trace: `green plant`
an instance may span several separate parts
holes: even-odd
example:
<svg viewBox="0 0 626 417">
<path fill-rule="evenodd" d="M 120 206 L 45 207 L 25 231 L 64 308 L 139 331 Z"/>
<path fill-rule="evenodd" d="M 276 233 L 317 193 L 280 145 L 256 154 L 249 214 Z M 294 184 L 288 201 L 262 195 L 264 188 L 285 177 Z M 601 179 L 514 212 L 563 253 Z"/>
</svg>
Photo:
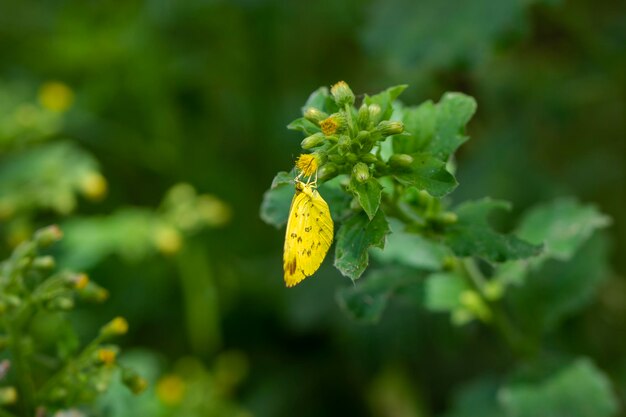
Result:
<svg viewBox="0 0 626 417">
<path fill-rule="evenodd" d="M 0 264 L 0 344 L 3 361 L 0 376 L 0 416 L 47 416 L 57 410 L 84 405 L 92 402 L 108 388 L 112 375 L 121 370 L 123 382 L 134 392 L 139 393 L 145 388 L 146 382 L 131 369 L 119 365 L 116 360 L 120 348 L 112 342 L 115 338 L 126 333 L 129 326 L 124 318 L 118 317 L 103 326 L 95 337 L 85 346 L 81 348 L 78 336 L 68 318 L 67 313 L 74 308 L 76 300 L 100 302 L 108 298 L 108 292 L 93 282 L 84 274 L 67 271 L 53 272 L 56 263 L 53 257 L 41 252 L 63 237 L 61 231 L 56 225 L 38 231 L 32 239 L 22 243 L 15 249 L 9 259 Z"/>
<path fill-rule="evenodd" d="M 568 197 L 534 207 L 523 216 L 512 233 L 502 233 L 488 222 L 493 212 L 512 209 L 508 202 L 486 198 L 453 205 L 448 195 L 456 188 L 454 153 L 468 138 L 464 130 L 477 108 L 474 99 L 461 93 L 446 93 L 438 103 L 428 101 L 418 106 L 406 106 L 396 100 L 406 86 L 395 86 L 373 96 L 365 95 L 357 109 L 354 95 L 346 83 L 341 82 L 329 89 L 321 88 L 311 95 L 302 110 L 304 115 L 287 126 L 306 135 L 301 148 L 312 153 L 318 162 L 319 192 L 328 202 L 334 221 L 340 224 L 335 236 L 335 267 L 356 284 L 338 290 L 338 304 L 354 319 L 371 324 L 379 320 L 391 297 L 409 298 L 431 312 L 447 312 L 457 327 L 478 321 L 494 329 L 510 349 L 514 361 L 513 370 L 490 380 L 483 376 L 460 391 L 451 415 L 578 416 L 598 417 L 615 415 L 618 405 L 606 376 L 587 358 L 546 348 L 545 338 L 565 319 L 593 300 L 594 291 L 607 276 L 606 241 L 594 231 L 607 226 L 611 220 L 595 208 Z M 261 208 L 262 219 L 278 228 L 285 224 L 293 191 L 293 173 L 280 172 L 266 193 Z M 360 279 L 370 263 L 370 255 L 375 261 L 364 279 Z"/>
</svg>

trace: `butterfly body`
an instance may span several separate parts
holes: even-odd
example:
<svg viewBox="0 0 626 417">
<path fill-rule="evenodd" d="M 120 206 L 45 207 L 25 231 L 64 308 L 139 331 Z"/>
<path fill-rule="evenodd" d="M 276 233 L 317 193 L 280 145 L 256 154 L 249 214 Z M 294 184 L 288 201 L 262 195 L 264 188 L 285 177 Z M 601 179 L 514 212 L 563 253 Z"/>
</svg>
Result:
<svg viewBox="0 0 626 417">
<path fill-rule="evenodd" d="M 284 249 L 284 277 L 286 286 L 291 287 L 297 284 L 307 277 L 313 275 L 318 269 L 326 255 L 333 239 L 334 227 L 328 206 L 317 190 L 314 185 L 296 180 L 296 191 L 292 201 L 286 231 Z"/>
</svg>

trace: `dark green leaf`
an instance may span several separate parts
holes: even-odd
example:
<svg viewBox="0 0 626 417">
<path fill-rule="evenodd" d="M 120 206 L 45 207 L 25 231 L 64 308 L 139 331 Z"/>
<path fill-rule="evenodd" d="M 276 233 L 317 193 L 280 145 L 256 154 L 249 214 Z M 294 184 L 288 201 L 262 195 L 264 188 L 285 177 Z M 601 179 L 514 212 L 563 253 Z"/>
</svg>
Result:
<svg viewBox="0 0 626 417">
<path fill-rule="evenodd" d="M 304 133 L 308 136 L 320 132 L 321 130 L 317 125 L 310 121 L 304 118 L 298 118 L 290 123 L 287 127 L 288 129 L 293 130 L 300 131 Z"/>
<path fill-rule="evenodd" d="M 358 279 L 367 267 L 368 263 L 368 248 L 375 247 L 383 248 L 385 243 L 385 237 L 389 232 L 389 226 L 382 210 L 379 210 L 371 221 L 363 211 L 355 214 L 344 222 L 337 233 L 336 240 L 335 267 L 344 275 L 354 280 Z"/>
<path fill-rule="evenodd" d="M 293 174 L 282 171 L 277 174 L 272 183 L 271 188 L 264 193 L 263 200 L 260 209 L 260 218 L 267 223 L 279 228 L 286 224 L 292 199 L 294 194 Z"/>
<path fill-rule="evenodd" d="M 380 262 L 389 263 L 399 263 L 407 266 L 430 271 L 441 270 L 445 257 L 449 254 L 449 250 L 445 245 L 425 238 L 419 235 L 410 233 L 403 231 L 403 224 L 397 220 L 389 219 L 391 233 L 388 235 L 384 250 L 375 249 L 371 250 L 371 255 Z"/>
<path fill-rule="evenodd" d="M 601 213 L 594 205 L 583 205 L 573 199 L 560 199 L 549 203 L 538 206 L 530 210 L 524 217 L 516 233 L 519 237 L 532 243 L 539 244 L 543 243 L 545 247 L 545 254 L 555 259 L 568 260 L 591 235 L 595 230 L 608 226 L 611 218 Z"/>
<path fill-rule="evenodd" d="M 614 395 L 609 380 L 604 373 L 586 358 L 579 358 L 568 366 L 561 369 L 556 372 L 551 372 L 539 380 L 524 380 L 511 382 L 500 390 L 498 397 L 505 411 L 505 415 L 515 417 L 613 417 L 617 411 L 617 400 Z"/>
<path fill-rule="evenodd" d="M 523 286 L 513 288 L 508 291 L 513 307 L 519 312 L 519 316 L 525 323 L 527 327 L 533 329 L 538 333 L 555 327 L 560 321 L 581 309 L 592 300 L 598 287 L 609 275 L 608 251 L 607 242 L 604 236 L 597 235 L 586 243 L 569 262 L 549 260 L 538 270 L 531 272 L 526 279 Z"/>
<path fill-rule="evenodd" d="M 497 397 L 499 385 L 497 381 L 491 378 L 481 378 L 481 379 L 465 384 L 461 388 L 453 397 L 452 406 L 450 411 L 443 416 L 447 417 L 502 417 L 504 413 L 498 402 Z"/>
<path fill-rule="evenodd" d="M 480 200 L 467 202 L 461 205 L 455 210 L 458 216 L 458 222 L 449 227 L 444 240 L 456 254 L 463 257 L 472 256 L 477 256 L 493 262 L 503 262 L 508 260 L 525 258 L 540 254 L 541 246 L 533 245 L 509 234 L 501 234 L 491 228 L 487 221 L 488 213 L 494 209 L 510 210 L 510 204 L 506 202 L 485 198 Z"/>
<path fill-rule="evenodd" d="M 428 152 L 443 161 L 447 161 L 450 156 L 469 138 L 464 134 L 465 126 L 476 111 L 476 102 L 472 97 L 459 93 L 446 93 L 438 104 L 434 105 L 430 100 L 417 107 L 403 108 L 403 121 L 405 125 L 405 131 L 408 135 L 394 137 L 393 145 L 396 153 Z"/>
<path fill-rule="evenodd" d="M 370 178 L 364 182 L 360 182 L 354 178 L 352 178 L 350 185 L 352 191 L 356 196 L 360 204 L 370 219 L 372 219 L 378 210 L 380 204 L 382 192 L 382 187 L 378 181 L 374 178 Z"/>
<path fill-rule="evenodd" d="M 378 322 L 386 306 L 389 299 L 395 292 L 408 286 L 417 286 L 421 285 L 422 275 L 420 272 L 404 268 L 388 268 L 380 270 L 375 270 L 369 273 L 355 285 L 350 286 L 340 289 L 337 293 L 337 299 L 340 306 L 350 317 L 358 321 L 372 324 Z"/>
<path fill-rule="evenodd" d="M 327 87 L 320 87 L 312 93 L 308 98 L 303 108 L 302 107 L 303 113 L 307 108 L 312 107 L 316 108 L 322 111 L 326 111 L 326 101 L 330 98 L 329 91 Z"/>
<path fill-rule="evenodd" d="M 429 154 L 416 154 L 412 154 L 413 161 L 409 167 L 393 174 L 402 183 L 413 186 L 421 190 L 425 190 L 434 197 L 442 197 L 454 190 L 458 184 L 454 176 L 446 170 L 446 163 L 436 158 Z"/>
<path fill-rule="evenodd" d="M 408 86 L 406 85 L 400 85 L 391 87 L 375 95 L 371 96 L 366 95 L 364 100 L 366 104 L 378 104 L 381 108 L 381 113 L 382 117 L 381 120 L 388 120 L 393 112 L 393 103 L 396 99 Z"/>
</svg>

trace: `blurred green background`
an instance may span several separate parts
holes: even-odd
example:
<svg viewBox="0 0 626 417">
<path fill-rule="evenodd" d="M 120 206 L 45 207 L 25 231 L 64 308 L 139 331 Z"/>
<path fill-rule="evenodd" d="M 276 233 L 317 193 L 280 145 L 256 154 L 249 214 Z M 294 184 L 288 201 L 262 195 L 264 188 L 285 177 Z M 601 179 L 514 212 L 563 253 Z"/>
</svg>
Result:
<svg viewBox="0 0 626 417">
<path fill-rule="evenodd" d="M 59 222 L 66 235 L 58 254 L 65 266 L 82 269 L 112 293 L 102 306 L 81 308 L 71 317 L 86 340 L 111 316 L 124 315 L 132 327 L 123 344 L 128 360 L 138 365 L 154 383 L 152 390 L 135 400 L 118 386 L 98 404 L 101 414 L 117 416 L 161 415 L 163 406 L 178 407 L 175 416 L 225 415 L 306 416 L 427 416 L 445 413 L 457 386 L 479 374 L 498 373 L 512 362 L 498 338 L 479 326 L 453 327 L 447 317 L 429 314 L 409 303 L 394 303 L 378 326 L 363 326 L 346 319 L 335 302 L 335 290 L 352 284 L 327 261 L 317 275 L 293 289 L 284 289 L 281 266 L 283 233 L 263 223 L 257 215 L 262 196 L 277 171 L 290 169 L 300 150 L 300 135 L 284 127 L 297 116 L 310 91 L 345 79 L 356 93 L 374 93 L 392 84 L 410 84 L 401 100 L 411 104 L 438 98 L 446 91 L 461 91 L 476 98 L 479 111 L 468 127 L 471 138 L 457 156 L 459 188 L 451 197 L 456 202 L 487 195 L 513 201 L 513 217 L 537 202 L 568 194 L 595 203 L 611 217 L 611 275 L 588 310 L 569 319 L 551 343 L 568 353 L 590 355 L 609 375 L 622 396 L 626 391 L 626 339 L 615 336 L 626 333 L 626 226 L 625 137 L 626 12 L 621 1 L 500 0 L 454 1 L 369 0 L 301 2 L 263 0 L 111 1 L 0 1 L 0 226 L 2 255 L 40 225 Z"/>
</svg>

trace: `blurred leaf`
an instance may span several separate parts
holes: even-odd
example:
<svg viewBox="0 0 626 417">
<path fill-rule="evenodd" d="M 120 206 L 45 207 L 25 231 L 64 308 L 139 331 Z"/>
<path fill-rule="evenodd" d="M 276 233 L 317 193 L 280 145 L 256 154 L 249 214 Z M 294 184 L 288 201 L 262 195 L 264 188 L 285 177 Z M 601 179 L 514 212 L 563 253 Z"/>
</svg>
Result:
<svg viewBox="0 0 626 417">
<path fill-rule="evenodd" d="M 370 178 L 364 182 L 361 182 L 352 177 L 350 184 L 351 189 L 358 199 L 359 203 L 371 220 L 379 209 L 382 193 L 382 187 L 376 178 Z"/>
<path fill-rule="evenodd" d="M 399 263 L 406 266 L 432 271 L 441 270 L 445 257 L 451 253 L 445 245 L 425 238 L 419 235 L 410 233 L 404 231 L 402 223 L 390 217 L 389 222 L 391 232 L 387 237 L 384 250 L 373 249 L 370 252 L 373 257 L 380 262 L 391 264 L 392 263 Z"/>
<path fill-rule="evenodd" d="M 501 389 L 498 396 L 507 416 L 516 417 L 609 417 L 615 415 L 617 411 L 617 400 L 614 395 L 608 378 L 589 360 L 585 358 L 580 358 L 557 372 L 551 372 L 540 380 L 520 380 L 511 382 Z"/>
<path fill-rule="evenodd" d="M 367 105 L 376 104 L 380 105 L 381 111 L 381 120 L 385 120 L 389 119 L 393 112 L 393 103 L 396 99 L 409 85 L 397 85 L 389 88 L 384 91 L 372 96 L 366 95 L 364 101 Z"/>
<path fill-rule="evenodd" d="M 378 322 L 387 304 L 389 298 L 398 290 L 409 285 L 421 285 L 421 280 L 424 274 L 417 271 L 405 268 L 387 268 L 372 271 L 353 285 L 342 288 L 337 291 L 337 297 L 340 307 L 353 319 L 364 323 L 373 324 Z"/>
<path fill-rule="evenodd" d="M 491 228 L 487 221 L 488 213 L 494 209 L 510 210 L 510 203 L 499 200 L 493 200 L 489 198 L 467 202 L 457 207 L 458 222 L 449 227 L 445 241 L 459 257 L 477 256 L 493 262 L 503 262 L 507 260 L 525 258 L 538 255 L 541 250 L 541 246 L 533 245 L 520 239 L 513 235 L 500 234 Z"/>
<path fill-rule="evenodd" d="M 535 244 L 544 244 L 544 249 L 540 256 L 526 260 L 511 261 L 499 266 L 495 273 L 496 278 L 506 284 L 521 284 L 530 270 L 537 270 L 547 259 L 569 260 L 576 252 L 591 236 L 594 231 L 610 224 L 610 218 L 599 212 L 595 206 L 582 204 L 573 199 L 560 199 L 534 207 L 527 212 L 522 219 L 516 233 L 519 237 Z"/>
<path fill-rule="evenodd" d="M 385 243 L 385 237 L 389 232 L 389 226 L 382 210 L 379 210 L 371 221 L 364 212 L 356 213 L 342 224 L 336 236 L 336 248 L 334 265 L 343 275 L 355 280 L 359 278 L 368 265 L 368 249 L 373 246 L 383 248 Z"/>
<path fill-rule="evenodd" d="M 426 279 L 425 288 L 425 305 L 429 310 L 437 312 L 446 312 L 451 311 L 461 306 L 461 294 L 470 288 L 463 278 L 457 274 L 452 272 L 433 273 Z"/>
<path fill-rule="evenodd" d="M 608 247 L 606 237 L 598 235 L 586 243 L 569 262 L 565 262 L 554 260 L 547 261 L 540 269 L 531 273 L 527 278 L 523 286 L 512 288 L 509 292 L 511 300 L 520 317 L 528 327 L 535 329 L 539 332 L 546 329 L 551 329 L 563 319 L 579 310 L 591 301 L 599 285 L 609 276 L 608 257 Z"/>
<path fill-rule="evenodd" d="M 292 199 L 294 194 L 294 176 L 290 173 L 280 171 L 275 177 L 269 190 L 264 193 L 263 200 L 260 209 L 260 218 L 267 223 L 279 228 L 287 223 L 288 216 Z"/>
<path fill-rule="evenodd" d="M 403 108 L 403 119 L 405 130 L 409 135 L 395 136 L 393 140 L 394 152 L 410 154 L 417 152 L 428 152 L 443 161 L 447 161 L 450 156 L 469 138 L 464 134 L 465 126 L 476 111 L 476 102 L 472 97 L 459 93 L 446 93 L 436 105 L 428 101 L 417 107 Z"/>
<path fill-rule="evenodd" d="M 591 236 L 595 230 L 608 226 L 611 221 L 609 217 L 603 214 L 593 205 L 584 205 L 573 199 L 560 199 L 536 206 L 525 214 L 516 233 L 521 238 L 535 244 L 544 244 L 544 255 L 558 260 L 569 260 L 574 254 Z"/>
<path fill-rule="evenodd" d="M 498 389 L 499 387 L 497 381 L 491 378 L 482 378 L 465 384 L 454 394 L 452 402 L 451 410 L 444 415 L 446 417 L 502 417 L 504 413 L 497 400 Z"/>
<path fill-rule="evenodd" d="M 393 174 L 399 181 L 407 185 L 414 186 L 420 190 L 425 190 L 434 197 L 442 197 L 454 190 L 458 184 L 454 176 L 447 171 L 445 162 L 438 159 L 429 154 L 423 153 L 419 154 L 412 154 L 413 161 L 409 167 Z"/>
<path fill-rule="evenodd" d="M 288 129 L 293 130 L 300 131 L 309 136 L 321 131 L 319 127 L 312 122 L 304 118 L 298 118 L 290 123 L 287 127 Z"/>
<path fill-rule="evenodd" d="M 303 112 L 310 107 L 314 107 L 318 109 L 327 113 L 333 113 L 338 110 L 336 105 L 334 101 L 330 95 L 327 87 L 320 87 L 309 96 L 302 110 Z"/>
</svg>

